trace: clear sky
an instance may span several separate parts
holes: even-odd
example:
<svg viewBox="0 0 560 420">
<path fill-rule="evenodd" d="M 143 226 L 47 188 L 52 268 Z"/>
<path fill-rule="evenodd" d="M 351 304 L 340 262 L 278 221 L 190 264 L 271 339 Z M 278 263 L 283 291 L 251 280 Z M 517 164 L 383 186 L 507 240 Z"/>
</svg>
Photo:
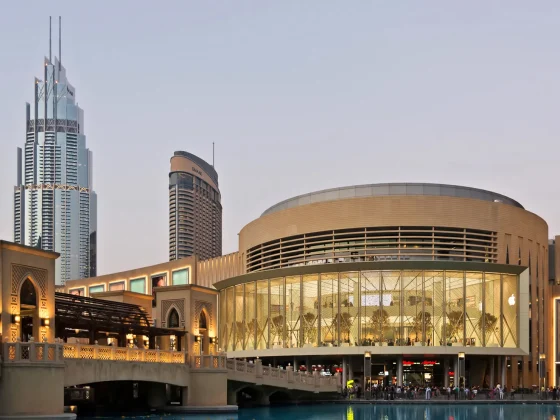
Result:
<svg viewBox="0 0 560 420">
<path fill-rule="evenodd" d="M 94 188 L 98 195 L 98 274 L 168 261 L 168 161 L 175 150 L 185 150 L 212 161 L 212 142 L 216 142 L 216 163 L 222 193 L 224 253 L 237 250 L 237 232 L 269 206 L 292 196 L 316 190 L 347 185 L 394 181 L 453 183 L 492 190 L 514 198 L 549 222 L 550 236 L 560 233 L 560 197 L 558 184 L 560 72 L 560 4 L 557 0 L 459 1 L 334 1 L 315 0 L 251 1 L 77 1 L 29 2 L 4 0 L 0 11 L 0 127 L 0 238 L 13 240 L 13 186 L 16 181 L 16 149 L 25 143 L 25 101 L 32 101 L 34 76 L 40 76 L 43 57 L 48 54 L 48 15 L 53 15 L 54 53 L 57 49 L 57 16 L 63 15 L 62 60 L 84 113 L 87 144 L 94 154 Z"/>
</svg>

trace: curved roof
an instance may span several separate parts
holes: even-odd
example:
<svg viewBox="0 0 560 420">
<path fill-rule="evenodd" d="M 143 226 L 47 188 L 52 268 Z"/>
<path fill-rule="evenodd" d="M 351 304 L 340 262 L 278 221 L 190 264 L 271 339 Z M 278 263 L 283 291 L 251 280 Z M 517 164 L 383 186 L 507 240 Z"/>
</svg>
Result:
<svg viewBox="0 0 560 420">
<path fill-rule="evenodd" d="M 495 202 L 500 202 L 523 209 L 525 208 L 518 202 L 510 198 L 500 194 L 485 190 L 468 187 L 442 184 L 422 183 L 384 183 L 382 184 L 370 184 L 328 189 L 297 196 L 280 202 L 272 206 L 263 212 L 262 216 L 286 209 L 319 202 L 339 200 L 358 197 L 387 196 L 407 195 L 410 196 L 418 195 L 458 197 L 476 199 Z"/>
<path fill-rule="evenodd" d="M 187 158 L 194 162 L 202 168 L 211 179 L 215 182 L 216 186 L 218 186 L 218 174 L 214 167 L 199 157 L 188 152 L 182 151 L 175 151 L 173 156 L 182 156 Z"/>
</svg>

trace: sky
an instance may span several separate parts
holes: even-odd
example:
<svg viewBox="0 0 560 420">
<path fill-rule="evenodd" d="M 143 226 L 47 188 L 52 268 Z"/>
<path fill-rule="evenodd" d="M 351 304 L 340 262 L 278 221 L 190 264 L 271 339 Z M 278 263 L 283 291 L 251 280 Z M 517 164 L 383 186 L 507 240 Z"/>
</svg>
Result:
<svg viewBox="0 0 560 420">
<path fill-rule="evenodd" d="M 223 209 L 223 253 L 237 251 L 238 231 L 273 204 L 296 195 L 339 186 L 385 182 L 432 182 L 464 185 L 498 192 L 515 199 L 548 222 L 550 236 L 560 233 L 560 197 L 558 184 L 560 73 L 560 1 L 476 0 L 465 2 L 442 0 L 361 1 L 333 0 L 138 1 L 98 2 L 57 1 L 49 2 L 3 0 L 0 15 L 0 126 L 0 239 L 13 240 L 13 187 L 16 182 L 16 149 L 25 142 L 25 103 L 32 101 L 34 76 L 40 76 L 44 56 L 48 56 L 48 16 L 53 15 L 53 55 L 57 55 L 57 20 L 62 15 L 62 60 L 85 115 L 86 144 L 93 152 L 93 185 L 98 197 L 98 275 L 168 261 L 168 182 L 169 160 L 175 150 L 185 150 L 211 162 L 213 141 L 216 146 L 215 165 L 219 175 Z"/>
</svg>

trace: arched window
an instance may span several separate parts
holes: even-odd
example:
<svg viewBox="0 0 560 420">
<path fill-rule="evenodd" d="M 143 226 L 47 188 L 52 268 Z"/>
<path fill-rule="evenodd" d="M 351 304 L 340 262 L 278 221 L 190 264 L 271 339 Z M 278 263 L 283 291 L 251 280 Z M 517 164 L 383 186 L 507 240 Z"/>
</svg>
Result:
<svg viewBox="0 0 560 420">
<path fill-rule="evenodd" d="M 33 306 L 37 307 L 37 302 L 36 291 L 34 286 L 32 282 L 28 279 L 26 279 L 23 284 L 20 293 L 20 304 L 24 305 Z"/>
<path fill-rule="evenodd" d="M 179 316 L 177 310 L 174 308 L 172 308 L 168 318 L 168 328 L 178 328 L 179 326 Z"/>
<path fill-rule="evenodd" d="M 204 330 L 208 329 L 207 328 L 207 320 L 204 311 L 201 311 L 199 319 L 199 329 Z"/>
</svg>

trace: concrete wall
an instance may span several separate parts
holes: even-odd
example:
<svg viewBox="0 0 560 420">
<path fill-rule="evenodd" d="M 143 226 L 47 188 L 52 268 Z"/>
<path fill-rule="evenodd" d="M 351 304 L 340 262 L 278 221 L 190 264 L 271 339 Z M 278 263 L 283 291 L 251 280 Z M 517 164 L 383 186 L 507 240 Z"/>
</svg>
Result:
<svg viewBox="0 0 560 420">
<path fill-rule="evenodd" d="M 185 402 L 185 390 L 183 393 L 183 405 L 200 406 L 223 406 L 227 405 L 228 396 L 227 387 L 227 370 L 203 369 L 198 370 L 192 370 L 190 376 L 190 385 L 186 391 L 187 397 Z"/>
<path fill-rule="evenodd" d="M 64 365 L 42 363 L 38 365 L 24 361 L 24 363 L 4 363 L 2 367 L 2 376 L 0 382 L 0 416 L 33 415 L 55 415 L 63 413 L 64 403 Z"/>
<path fill-rule="evenodd" d="M 189 366 L 182 364 L 156 363 L 140 362 L 126 362 L 97 360 L 75 359 L 65 359 L 66 371 L 64 377 L 64 386 L 84 385 L 98 382 L 117 381 L 155 382 L 180 386 L 189 386 Z"/>
</svg>

